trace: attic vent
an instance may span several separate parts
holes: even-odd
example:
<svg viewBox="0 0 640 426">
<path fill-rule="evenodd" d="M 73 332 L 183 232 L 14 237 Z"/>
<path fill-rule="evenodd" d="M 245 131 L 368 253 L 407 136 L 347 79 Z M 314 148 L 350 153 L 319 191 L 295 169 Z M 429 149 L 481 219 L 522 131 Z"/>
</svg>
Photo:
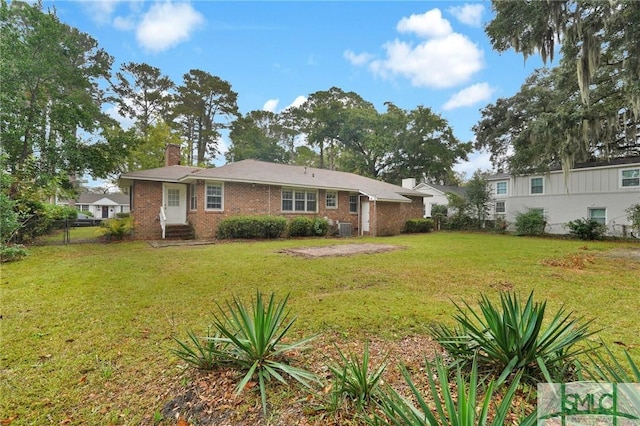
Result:
<svg viewBox="0 0 640 426">
<path fill-rule="evenodd" d="M 338 232 L 340 237 L 350 237 L 352 234 L 352 224 L 347 222 L 345 223 L 338 223 Z"/>
</svg>

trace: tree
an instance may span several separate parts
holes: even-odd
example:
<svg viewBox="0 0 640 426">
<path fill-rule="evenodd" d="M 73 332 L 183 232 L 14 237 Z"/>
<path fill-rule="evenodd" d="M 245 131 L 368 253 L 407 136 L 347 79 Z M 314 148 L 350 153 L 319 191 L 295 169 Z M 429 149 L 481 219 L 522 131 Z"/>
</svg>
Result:
<svg viewBox="0 0 640 426">
<path fill-rule="evenodd" d="M 394 145 L 389 147 L 390 159 L 384 174 L 384 181 L 399 183 L 403 178 L 415 178 L 437 182 L 446 181 L 451 175 L 451 170 L 458 160 L 465 160 L 472 147 L 472 143 L 462 143 L 454 136 L 453 131 L 446 120 L 426 107 L 420 106 L 413 110 L 406 112 L 406 119 L 400 122 L 405 124 L 403 128 L 398 127 L 392 134 L 397 133 L 394 138 Z"/>
<path fill-rule="evenodd" d="M 512 49 L 526 56 L 539 52 L 545 62 L 553 60 L 556 40 L 560 40 L 562 59 L 559 66 L 551 75 L 551 82 L 558 90 L 554 92 L 555 103 L 559 100 L 566 107 L 555 115 L 551 110 L 534 127 L 525 123 L 529 139 L 539 142 L 532 145 L 529 154 L 536 164 L 549 166 L 549 162 L 562 163 L 565 170 L 575 162 L 592 158 L 607 158 L 640 154 L 640 133 L 639 128 L 640 106 L 640 46 L 640 3 L 633 1 L 600 2 L 577 0 L 567 0 L 540 2 L 513 1 L 509 2 L 493 0 L 492 5 L 496 17 L 485 27 L 494 48 L 501 52 Z M 500 115 L 505 104 L 492 110 L 491 115 Z M 559 133 L 544 124 L 552 123 L 563 131 Z M 559 147 L 553 150 L 553 139 Z M 533 116 L 523 107 L 529 118 Z M 505 131 L 501 136 L 508 137 Z"/>
<path fill-rule="evenodd" d="M 488 181 L 487 180 L 487 174 L 477 169 L 474 173 L 471 179 L 466 186 L 466 198 L 470 207 L 471 212 L 474 216 L 477 222 L 479 228 L 484 227 L 484 223 L 488 215 L 492 205 L 491 189 Z"/>
<path fill-rule="evenodd" d="M 109 77 L 112 59 L 92 37 L 60 22 L 54 12 L 44 13 L 40 4 L 32 5 L 17 1 L 10 2 L 3 1 L 0 5 L 1 45 L 0 73 L 2 84 L 0 108 L 0 131 L 2 135 L 2 151 L 6 156 L 6 168 L 14 177 L 10 197 L 22 196 L 19 189 L 32 185 L 48 189 L 48 195 L 52 195 L 60 185 L 69 186 L 73 177 L 87 172 L 104 177 L 111 171 L 105 169 L 104 163 L 113 160 L 99 157 L 96 153 L 102 151 L 112 153 L 116 151 L 108 148 L 111 141 L 99 137 L 101 129 L 113 125 L 114 121 L 101 111 L 105 96 L 99 85 Z"/>
<path fill-rule="evenodd" d="M 120 71 L 116 73 L 116 82 L 111 85 L 116 96 L 114 99 L 122 116 L 135 120 L 137 128 L 143 135 L 147 135 L 148 128 L 159 120 L 167 116 L 167 110 L 170 105 L 171 96 L 170 92 L 175 86 L 169 77 L 162 75 L 160 69 L 146 64 L 140 64 L 129 62 L 121 66 Z"/>
<path fill-rule="evenodd" d="M 319 168 L 325 168 L 328 159 L 328 168 L 335 169 L 338 156 L 342 145 L 341 134 L 345 121 L 344 115 L 348 110 L 371 105 L 354 92 L 344 92 L 341 88 L 333 87 L 326 91 L 319 91 L 312 94 L 308 97 L 304 104 L 297 108 L 297 117 L 302 121 L 302 129 L 307 136 L 307 140 L 310 146 L 318 147 L 320 161 Z"/>
<path fill-rule="evenodd" d="M 215 157 L 219 153 L 218 142 L 221 135 L 221 130 L 229 128 L 231 120 L 239 116 L 237 101 L 237 93 L 232 90 L 228 82 L 201 70 L 193 69 L 183 75 L 184 83 L 178 87 L 173 114 L 182 136 L 186 142 L 188 149 L 190 163 L 204 164 Z"/>
<path fill-rule="evenodd" d="M 279 144 L 277 128 L 279 127 L 274 113 L 267 111 L 253 111 L 244 116 L 235 120 L 231 126 L 230 137 L 232 145 L 226 155 L 227 161 L 233 160 L 237 161 L 249 158 L 259 160 L 280 163 L 286 162 L 287 158 L 284 148 Z"/>
</svg>

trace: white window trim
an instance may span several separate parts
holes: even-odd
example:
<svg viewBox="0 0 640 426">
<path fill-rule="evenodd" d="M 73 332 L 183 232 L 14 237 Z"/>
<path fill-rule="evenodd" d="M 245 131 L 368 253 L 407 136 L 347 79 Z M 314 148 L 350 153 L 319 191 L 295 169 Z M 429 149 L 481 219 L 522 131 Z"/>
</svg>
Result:
<svg viewBox="0 0 640 426">
<path fill-rule="evenodd" d="M 529 178 L 529 195 L 536 196 L 544 195 L 545 193 L 545 186 L 544 177 L 540 176 L 533 176 Z M 533 193 L 532 190 L 532 180 L 534 179 L 541 179 L 542 183 L 542 192 L 540 193 Z"/>
<path fill-rule="evenodd" d="M 189 210 L 192 211 L 196 211 L 197 209 L 197 183 L 194 182 L 189 185 L 189 201 L 188 199 L 189 206 Z M 194 198 L 195 200 L 195 207 L 194 204 Z"/>
<path fill-rule="evenodd" d="M 623 186 L 623 172 L 628 171 L 638 170 L 640 174 L 640 167 L 632 167 L 630 168 L 621 169 L 619 173 L 619 179 L 618 184 L 619 182 L 619 188 L 624 190 L 629 189 L 637 190 L 640 186 L 640 185 L 636 186 L 635 185 L 631 186 Z"/>
<path fill-rule="evenodd" d="M 587 219 L 590 220 L 594 220 L 597 218 L 592 218 L 591 216 L 591 212 L 594 210 L 604 210 L 604 225 L 608 224 L 607 223 L 607 211 L 606 207 L 588 207 L 587 212 Z"/>
<path fill-rule="evenodd" d="M 509 188 L 508 181 L 497 181 L 496 184 L 496 196 L 499 197 L 507 197 L 509 194 Z M 499 183 L 504 183 L 505 185 L 505 193 L 502 194 L 498 193 L 498 184 L 501 184 Z"/>
<path fill-rule="evenodd" d="M 319 202 L 318 191 L 314 189 L 296 188 L 281 188 L 280 209 L 283 214 L 317 214 L 318 212 Z M 284 210 L 282 207 L 283 196 L 283 192 L 292 192 L 292 210 Z M 296 202 L 296 192 L 303 192 L 304 194 L 305 210 L 295 210 Z M 309 193 L 315 193 L 315 210 L 307 210 L 307 204 L 308 200 L 307 195 Z"/>
<path fill-rule="evenodd" d="M 505 215 L 506 213 L 506 201 L 500 200 L 501 201 L 497 201 L 494 207 L 494 213 L 497 215 Z M 497 208 L 498 203 L 502 203 L 504 208 L 504 210 L 502 211 L 498 211 Z"/>
<path fill-rule="evenodd" d="M 325 195 L 325 208 L 328 209 L 338 209 L 338 192 L 334 191 L 327 191 Z M 335 199 L 335 205 L 333 206 L 329 206 L 327 203 L 329 194 L 333 194 Z"/>
<path fill-rule="evenodd" d="M 204 211 L 211 211 L 220 212 L 224 211 L 224 205 L 225 191 L 224 182 L 207 182 L 205 184 L 203 200 Z M 221 208 L 207 208 L 207 186 L 219 186 L 221 189 Z"/>
<path fill-rule="evenodd" d="M 360 212 L 358 212 L 359 206 L 359 194 L 355 193 L 350 193 L 349 196 L 349 213 L 352 214 L 356 215 Z M 356 207 L 355 211 L 352 211 L 351 208 L 351 197 L 354 196 L 356 197 L 356 201 L 355 205 Z"/>
</svg>

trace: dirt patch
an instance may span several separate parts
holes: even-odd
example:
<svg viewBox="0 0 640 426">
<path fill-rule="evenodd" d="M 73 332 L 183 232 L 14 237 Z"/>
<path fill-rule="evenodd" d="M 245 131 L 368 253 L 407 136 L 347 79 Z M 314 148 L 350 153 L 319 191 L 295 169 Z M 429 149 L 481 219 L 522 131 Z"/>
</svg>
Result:
<svg viewBox="0 0 640 426">
<path fill-rule="evenodd" d="M 630 247 L 626 248 L 619 248 L 607 251 L 602 253 L 601 256 L 604 257 L 618 259 L 625 259 L 640 262 L 640 247 Z"/>
<path fill-rule="evenodd" d="M 365 243 L 360 244 L 350 244 L 315 247 L 306 247 L 281 250 L 278 252 L 312 258 L 335 256 L 345 256 L 361 254 L 369 254 L 374 253 L 387 252 L 407 248 L 403 246 L 383 244 Z"/>
</svg>

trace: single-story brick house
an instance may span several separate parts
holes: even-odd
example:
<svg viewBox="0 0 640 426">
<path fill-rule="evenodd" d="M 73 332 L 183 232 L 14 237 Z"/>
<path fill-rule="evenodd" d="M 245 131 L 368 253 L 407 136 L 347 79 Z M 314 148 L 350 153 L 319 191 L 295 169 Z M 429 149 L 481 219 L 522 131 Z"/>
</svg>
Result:
<svg viewBox="0 0 640 426">
<path fill-rule="evenodd" d="M 165 167 L 123 174 L 120 178 L 120 187 L 130 194 L 131 214 L 134 220 L 136 238 L 149 239 L 162 238 L 164 234 L 161 223 L 165 222 L 167 226 L 190 224 L 197 238 L 214 238 L 220 221 L 233 215 L 274 215 L 292 217 L 305 215 L 323 217 L 334 223 L 350 224 L 354 234 L 376 236 L 399 234 L 406 220 L 422 217 L 424 193 L 350 173 L 301 166 L 277 164 L 253 160 L 243 160 L 212 169 L 179 165 L 180 153 L 178 145 L 168 145 L 165 157 Z"/>
</svg>

